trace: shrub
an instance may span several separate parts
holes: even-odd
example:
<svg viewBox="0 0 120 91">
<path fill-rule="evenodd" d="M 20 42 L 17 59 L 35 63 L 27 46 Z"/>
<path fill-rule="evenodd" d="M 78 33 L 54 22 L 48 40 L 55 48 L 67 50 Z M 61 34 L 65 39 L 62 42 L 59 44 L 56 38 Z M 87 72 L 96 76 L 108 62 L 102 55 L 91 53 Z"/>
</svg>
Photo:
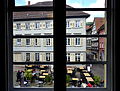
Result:
<svg viewBox="0 0 120 91">
<path fill-rule="evenodd" d="M 71 81 L 71 77 L 68 75 L 66 75 L 66 83 L 69 83 Z"/>
<path fill-rule="evenodd" d="M 94 84 L 99 85 L 100 83 L 100 76 L 95 76 L 93 77 L 94 81 Z"/>
<path fill-rule="evenodd" d="M 52 76 L 48 75 L 45 77 L 45 81 L 47 82 L 51 82 L 52 80 Z"/>
<path fill-rule="evenodd" d="M 28 80 L 32 80 L 32 71 L 26 70 L 24 74 L 24 75 L 27 79 Z"/>
</svg>

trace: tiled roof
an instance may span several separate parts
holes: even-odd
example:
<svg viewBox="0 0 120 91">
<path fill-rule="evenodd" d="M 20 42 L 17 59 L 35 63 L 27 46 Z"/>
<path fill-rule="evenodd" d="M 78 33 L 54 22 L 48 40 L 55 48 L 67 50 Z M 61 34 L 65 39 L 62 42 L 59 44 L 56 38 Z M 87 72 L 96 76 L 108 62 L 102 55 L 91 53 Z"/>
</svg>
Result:
<svg viewBox="0 0 120 91">
<path fill-rule="evenodd" d="M 13 19 L 30 19 L 33 18 L 31 19 L 38 18 L 53 18 L 53 12 L 51 11 L 25 11 L 23 12 L 14 12 L 13 15 Z M 89 17 L 89 14 L 86 13 L 81 11 L 66 11 L 66 17 L 87 17 L 85 18 Z M 49 1 L 45 2 L 38 2 L 38 3 L 27 6 L 28 7 L 35 7 L 35 6 L 39 7 L 43 7 L 47 6 L 52 7 L 53 6 L 53 2 L 49 2 L 51 1 L 47 2 Z M 68 5 L 66 5 L 66 8 L 74 8 Z"/>
<path fill-rule="evenodd" d="M 42 2 L 39 2 L 28 6 L 33 7 L 40 7 L 38 6 L 43 7 L 53 7 L 53 2 L 51 1 L 46 1 Z M 66 8 L 74 8 L 68 5 L 66 5 Z"/>
<path fill-rule="evenodd" d="M 104 23 L 105 25 L 105 18 L 97 17 L 95 19 L 94 17 L 95 27 L 96 25 L 96 30 L 98 30 Z"/>
</svg>

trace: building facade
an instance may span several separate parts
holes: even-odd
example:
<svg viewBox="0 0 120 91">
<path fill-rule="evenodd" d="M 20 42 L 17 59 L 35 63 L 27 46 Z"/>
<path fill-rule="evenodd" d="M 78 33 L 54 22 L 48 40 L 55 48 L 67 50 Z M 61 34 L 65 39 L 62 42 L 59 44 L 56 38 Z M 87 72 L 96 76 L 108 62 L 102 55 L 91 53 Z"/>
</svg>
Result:
<svg viewBox="0 0 120 91">
<path fill-rule="evenodd" d="M 54 53 L 54 49 L 53 47 L 54 43 L 53 38 L 17 38 L 13 39 L 13 61 L 16 62 L 50 62 L 54 61 L 53 59 Z M 53 35 L 53 12 L 51 11 L 36 11 L 38 12 L 32 11 L 33 12 L 28 11 L 30 12 L 14 12 L 13 17 L 13 34 L 14 36 L 19 35 L 25 35 L 23 36 L 34 35 L 32 36 L 38 35 L 42 36 L 47 35 Z M 66 34 L 69 35 L 85 35 L 86 33 L 86 18 L 90 15 L 81 11 L 77 11 L 71 12 L 72 11 L 67 11 L 66 14 Z M 75 37 L 73 38 L 66 38 L 66 46 L 67 54 L 66 52 L 67 61 L 70 62 L 75 62 L 86 61 L 86 38 Z M 44 2 L 38 2 L 40 3 L 34 4 L 34 6 L 41 5 L 41 3 L 44 5 Z M 53 4 L 51 3 L 47 2 L 49 3 L 47 4 Z M 68 7 L 70 6 L 65 6 Z"/>
<path fill-rule="evenodd" d="M 87 42 L 90 42 L 86 45 L 90 45 L 88 46 L 87 47 L 87 51 L 88 49 L 91 53 L 91 58 L 90 56 L 90 52 L 88 56 L 88 58 L 89 56 L 88 61 L 90 57 L 91 59 L 91 60 L 95 61 L 93 60 L 98 61 L 96 60 L 103 61 L 105 58 L 105 45 L 106 41 L 105 43 L 105 38 L 101 37 L 97 38 L 99 37 L 89 37 L 91 38 L 87 38 Z M 95 17 L 92 25 L 90 25 L 88 29 L 86 31 L 88 35 L 104 35 L 105 33 L 104 25 L 105 23 L 105 18 L 101 17 Z"/>
</svg>

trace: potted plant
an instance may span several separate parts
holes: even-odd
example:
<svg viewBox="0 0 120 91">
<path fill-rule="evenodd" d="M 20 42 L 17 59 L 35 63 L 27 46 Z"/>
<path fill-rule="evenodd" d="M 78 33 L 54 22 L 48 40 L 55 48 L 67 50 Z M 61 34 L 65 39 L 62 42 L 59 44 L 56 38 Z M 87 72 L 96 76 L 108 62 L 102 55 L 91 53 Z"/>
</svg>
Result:
<svg viewBox="0 0 120 91">
<path fill-rule="evenodd" d="M 45 81 L 47 84 L 51 84 L 52 82 L 52 76 L 50 75 L 46 75 L 45 80 Z"/>
<path fill-rule="evenodd" d="M 30 70 L 26 70 L 24 74 L 25 78 L 30 82 L 31 82 L 33 76 L 32 75 L 32 71 Z"/>
<path fill-rule="evenodd" d="M 101 81 L 100 76 L 94 76 L 93 79 L 94 79 L 94 83 L 95 85 L 99 85 L 100 83 L 100 79 Z"/>
<path fill-rule="evenodd" d="M 71 77 L 68 75 L 66 75 L 66 84 L 67 88 L 70 84 L 69 84 L 71 80 Z"/>
</svg>

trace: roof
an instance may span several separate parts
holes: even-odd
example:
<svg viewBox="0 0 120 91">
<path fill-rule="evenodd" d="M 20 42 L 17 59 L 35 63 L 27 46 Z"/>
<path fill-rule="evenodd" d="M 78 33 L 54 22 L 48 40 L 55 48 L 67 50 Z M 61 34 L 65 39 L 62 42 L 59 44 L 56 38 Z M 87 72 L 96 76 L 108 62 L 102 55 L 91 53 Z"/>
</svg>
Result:
<svg viewBox="0 0 120 91">
<path fill-rule="evenodd" d="M 53 7 L 53 2 L 51 1 L 45 1 L 43 2 L 39 2 L 28 6 L 30 7 Z M 74 8 L 68 5 L 66 5 L 66 8 Z M 27 6 L 29 5 L 25 5 Z"/>
<path fill-rule="evenodd" d="M 105 25 L 105 18 L 101 17 L 96 17 L 95 16 L 94 21 L 96 28 L 97 31 L 104 23 Z"/>
<path fill-rule="evenodd" d="M 90 31 L 92 28 L 93 22 L 87 22 L 86 25 L 86 31 Z"/>
<path fill-rule="evenodd" d="M 14 12 L 13 15 L 13 19 L 35 19 L 38 18 L 36 19 L 40 18 L 38 19 L 49 18 L 53 18 L 53 11 L 25 11 L 21 12 Z M 89 14 L 81 11 L 66 11 L 66 16 L 67 18 L 76 17 L 85 17 L 86 18 L 90 16 Z M 51 1 L 47 1 L 45 2 L 39 2 L 35 4 L 29 5 L 26 6 L 28 7 L 53 7 L 53 2 Z M 66 5 L 66 8 L 74 8 L 68 5 Z"/>
</svg>

